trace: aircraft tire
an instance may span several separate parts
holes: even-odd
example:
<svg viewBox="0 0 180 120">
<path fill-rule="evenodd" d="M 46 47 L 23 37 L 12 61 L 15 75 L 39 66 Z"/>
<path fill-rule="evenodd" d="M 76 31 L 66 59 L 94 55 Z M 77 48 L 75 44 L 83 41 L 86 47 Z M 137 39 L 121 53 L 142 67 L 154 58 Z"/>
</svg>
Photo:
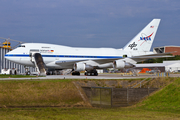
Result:
<svg viewBox="0 0 180 120">
<path fill-rule="evenodd" d="M 75 71 L 71 73 L 73 74 L 71 75 L 75 75 L 80 76 L 80 72 Z"/>
<path fill-rule="evenodd" d="M 87 76 L 91 76 L 91 73 L 89 72 L 87 72 Z"/>
<path fill-rule="evenodd" d="M 95 71 L 94 76 L 98 76 L 98 73 L 96 72 Z"/>
<path fill-rule="evenodd" d="M 83 74 L 86 76 L 98 76 L 98 74 L 96 70 L 92 71 L 87 71 Z"/>
</svg>

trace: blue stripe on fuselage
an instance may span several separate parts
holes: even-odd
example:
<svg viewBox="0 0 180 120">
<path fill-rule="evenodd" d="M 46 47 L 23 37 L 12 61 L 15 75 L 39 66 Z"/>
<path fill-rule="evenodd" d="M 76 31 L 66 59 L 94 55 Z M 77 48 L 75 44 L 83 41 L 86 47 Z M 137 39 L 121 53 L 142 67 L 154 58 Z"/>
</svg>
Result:
<svg viewBox="0 0 180 120">
<path fill-rule="evenodd" d="M 68 58 L 66 57 L 77 58 L 122 58 L 122 56 L 93 56 L 79 55 L 42 55 L 42 57 L 64 57 Z M 5 57 L 30 57 L 29 54 L 6 54 Z"/>
</svg>

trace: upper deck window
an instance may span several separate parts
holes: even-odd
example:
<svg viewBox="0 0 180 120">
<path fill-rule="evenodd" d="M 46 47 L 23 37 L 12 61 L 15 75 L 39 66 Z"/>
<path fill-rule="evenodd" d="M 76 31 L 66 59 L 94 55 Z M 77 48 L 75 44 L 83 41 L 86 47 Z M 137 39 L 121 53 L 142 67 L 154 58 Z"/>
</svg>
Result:
<svg viewBox="0 0 180 120">
<path fill-rule="evenodd" d="M 39 49 L 30 49 L 30 52 L 39 52 Z"/>
</svg>

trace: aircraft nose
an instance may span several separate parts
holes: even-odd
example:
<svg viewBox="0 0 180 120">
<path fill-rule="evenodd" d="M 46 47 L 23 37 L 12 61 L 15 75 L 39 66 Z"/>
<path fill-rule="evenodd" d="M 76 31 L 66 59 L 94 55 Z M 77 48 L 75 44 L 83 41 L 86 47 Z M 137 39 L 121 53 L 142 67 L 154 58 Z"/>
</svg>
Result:
<svg viewBox="0 0 180 120">
<path fill-rule="evenodd" d="M 12 57 L 11 51 L 7 53 L 6 53 L 4 57 L 6 58 L 4 59 L 11 60 L 11 55 Z"/>
</svg>

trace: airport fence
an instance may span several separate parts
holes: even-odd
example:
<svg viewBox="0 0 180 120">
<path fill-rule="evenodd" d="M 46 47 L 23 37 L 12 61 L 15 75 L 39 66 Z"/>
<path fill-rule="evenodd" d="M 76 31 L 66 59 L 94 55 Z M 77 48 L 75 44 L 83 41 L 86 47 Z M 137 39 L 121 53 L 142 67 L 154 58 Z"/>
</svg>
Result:
<svg viewBox="0 0 180 120">
<path fill-rule="evenodd" d="M 124 107 L 129 106 L 135 104 L 141 100 L 143 98 L 147 96 L 151 93 L 157 90 L 159 88 L 117 88 L 99 87 L 82 87 L 87 97 L 88 97 L 89 101 L 93 107 Z"/>
</svg>

